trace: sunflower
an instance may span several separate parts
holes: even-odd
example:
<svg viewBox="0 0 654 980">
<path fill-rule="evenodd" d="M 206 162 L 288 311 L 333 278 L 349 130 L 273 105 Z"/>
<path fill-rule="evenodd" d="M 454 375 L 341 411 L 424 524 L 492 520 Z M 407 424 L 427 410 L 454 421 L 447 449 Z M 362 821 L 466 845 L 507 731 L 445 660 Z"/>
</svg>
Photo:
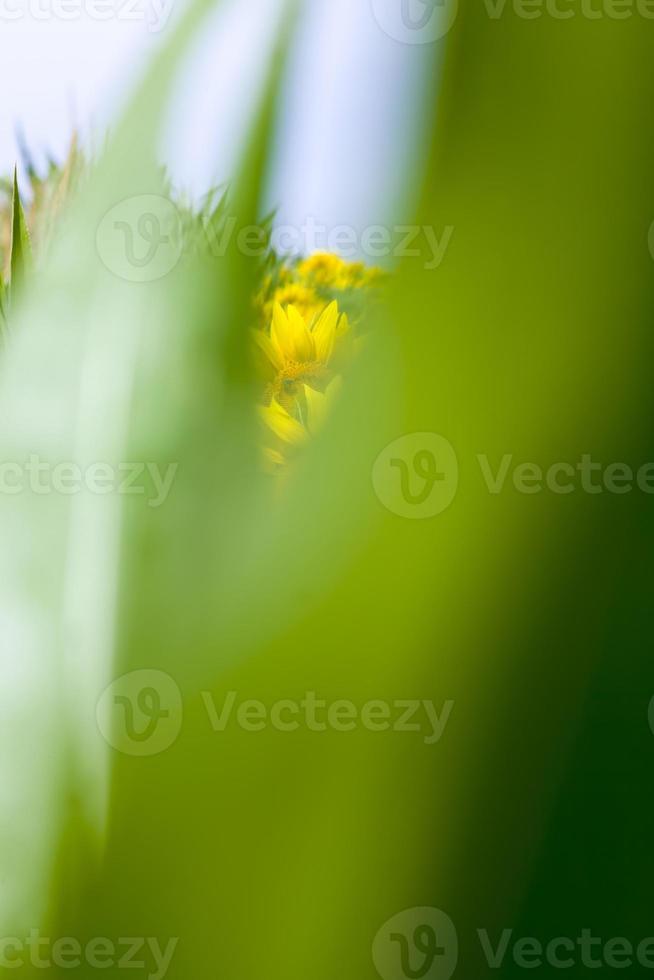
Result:
<svg viewBox="0 0 654 980">
<path fill-rule="evenodd" d="M 294 401 L 303 394 L 304 385 L 318 392 L 324 391 L 351 347 L 351 331 L 347 316 L 339 313 L 338 304 L 332 301 L 319 315 L 312 318 L 305 318 L 295 306 L 289 305 L 285 311 L 278 302 L 274 306 L 270 334 L 259 330 L 254 332 L 255 343 L 263 356 L 261 360 L 268 382 L 263 402 L 270 406 L 274 400 L 289 413 L 293 414 Z"/>
<path fill-rule="evenodd" d="M 364 340 L 359 325 L 365 303 L 385 279 L 385 273 L 360 263 L 348 263 L 338 256 L 327 253 L 316 254 L 288 265 L 281 261 L 264 279 L 254 302 L 259 326 L 253 330 L 254 345 L 263 382 L 259 409 L 265 430 L 263 451 L 266 468 L 277 473 L 314 436 L 326 414 L 341 376 Z"/>
</svg>

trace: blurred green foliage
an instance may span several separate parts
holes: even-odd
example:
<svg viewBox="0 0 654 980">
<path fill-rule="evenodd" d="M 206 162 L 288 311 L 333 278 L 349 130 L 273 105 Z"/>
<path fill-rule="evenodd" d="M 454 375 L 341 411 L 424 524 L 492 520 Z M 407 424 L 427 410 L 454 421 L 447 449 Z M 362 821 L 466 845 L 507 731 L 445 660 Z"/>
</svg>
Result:
<svg viewBox="0 0 654 980">
<path fill-rule="evenodd" d="M 176 464 L 176 479 L 165 506 L 149 509 L 141 496 L 4 495 L 0 620 L 5 628 L 0 713 L 2 916 L 4 934 L 91 937 L 179 937 L 167 976 L 372 978 L 371 943 L 381 924 L 403 908 L 434 905 L 450 914 L 459 931 L 461 975 L 483 975 L 475 928 L 575 937 L 588 924 L 607 935 L 648 935 L 652 732 L 648 731 L 651 516 L 646 495 L 488 493 L 476 457 L 575 462 L 584 453 L 637 466 L 651 457 L 652 264 L 646 233 L 654 216 L 653 141 L 646 127 L 654 79 L 648 36 L 637 21 L 489 19 L 480 5 L 463 4 L 448 39 L 443 75 L 433 73 L 432 115 L 423 122 L 429 150 L 415 222 L 456 228 L 446 261 L 434 272 L 407 258 L 328 429 L 281 488 L 260 473 L 246 328 L 259 265 L 232 247 L 220 260 L 194 251 L 156 282 L 127 282 L 103 265 L 95 245 L 102 218 L 122 200 L 167 193 L 153 149 L 181 55 L 206 11 L 198 2 L 151 70 L 94 173 L 72 204 L 65 231 L 13 318 L 1 379 L 2 458 Z M 236 723 L 214 732 L 206 710 L 206 691 L 219 707 L 230 691 L 269 705 L 315 692 L 325 702 L 418 699 L 455 703 L 443 740 L 429 745 L 418 732 L 248 730 Z M 415 431 L 441 433 L 455 448 L 460 468 L 457 499 L 434 519 L 412 522 L 386 510 L 372 491 L 371 468 L 385 446 Z M 113 678 L 138 669 L 170 674 L 183 699 L 183 725 L 170 747 L 148 757 L 111 749 L 95 719 L 98 700 Z M 292 31 L 284 25 L 231 204 L 240 225 L 256 221 L 273 135 L 278 85 Z"/>
</svg>

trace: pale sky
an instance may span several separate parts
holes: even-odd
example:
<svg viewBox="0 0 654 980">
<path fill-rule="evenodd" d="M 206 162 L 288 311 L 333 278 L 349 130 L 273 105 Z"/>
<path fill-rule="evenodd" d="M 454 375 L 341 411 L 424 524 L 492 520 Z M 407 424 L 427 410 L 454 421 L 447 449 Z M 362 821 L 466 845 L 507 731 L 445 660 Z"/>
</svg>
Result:
<svg viewBox="0 0 654 980">
<path fill-rule="evenodd" d="M 286 88 L 285 106 L 279 129 L 279 147 L 269 193 L 270 203 L 279 207 L 279 221 L 299 223 L 308 215 L 325 224 L 350 223 L 358 227 L 403 215 L 406 205 L 398 197 L 398 189 L 409 184 L 405 173 L 413 168 L 422 78 L 434 45 L 406 45 L 386 35 L 375 17 L 371 5 L 381 0 L 305 0 L 303 21 Z M 48 152 L 62 156 L 73 125 L 99 135 L 115 116 L 155 48 L 174 23 L 187 0 L 0 0 L 0 170 L 7 172 L 16 158 L 15 128 L 19 124 L 38 161 Z M 229 178 L 243 132 L 261 80 L 265 58 L 280 0 L 229 0 L 210 21 L 187 58 L 185 73 L 179 82 L 162 153 L 177 183 L 196 195 Z"/>
</svg>

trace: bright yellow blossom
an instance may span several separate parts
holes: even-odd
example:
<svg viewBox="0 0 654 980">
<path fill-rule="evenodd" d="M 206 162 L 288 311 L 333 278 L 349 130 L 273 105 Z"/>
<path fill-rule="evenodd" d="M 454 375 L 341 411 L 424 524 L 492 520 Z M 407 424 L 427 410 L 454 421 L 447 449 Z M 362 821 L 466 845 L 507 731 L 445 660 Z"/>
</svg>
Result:
<svg viewBox="0 0 654 980">
<path fill-rule="evenodd" d="M 317 317 L 308 322 L 295 307 L 290 304 L 285 311 L 279 304 L 275 304 L 270 334 L 258 330 L 254 332 L 255 341 L 264 357 L 264 366 L 267 370 L 269 382 L 264 401 L 269 404 L 274 400 L 288 411 L 292 408 L 293 402 L 302 392 L 302 386 L 306 385 L 317 391 L 324 390 L 334 375 L 334 371 L 349 347 L 351 330 L 347 316 L 339 313 L 337 302 L 333 302 Z"/>
<path fill-rule="evenodd" d="M 360 262 L 351 263 L 329 253 L 317 253 L 299 262 L 279 263 L 273 271 L 265 276 L 254 303 L 259 326 L 252 332 L 262 376 L 265 380 L 259 411 L 265 427 L 264 461 L 267 469 L 277 472 L 315 435 L 325 417 L 343 371 L 362 341 L 362 337 L 355 337 L 365 302 L 386 276 L 381 270 L 370 268 Z M 345 306 L 352 319 L 342 311 Z"/>
<path fill-rule="evenodd" d="M 267 332 L 276 302 L 284 308 L 292 304 L 308 322 L 319 314 L 329 302 L 335 299 L 347 308 L 349 314 L 357 320 L 368 294 L 373 294 L 386 278 L 386 274 L 379 268 L 371 268 L 360 262 L 352 263 L 329 253 L 317 252 L 308 258 L 291 264 L 280 263 L 273 273 L 267 273 L 253 302 L 259 327 Z"/>
</svg>

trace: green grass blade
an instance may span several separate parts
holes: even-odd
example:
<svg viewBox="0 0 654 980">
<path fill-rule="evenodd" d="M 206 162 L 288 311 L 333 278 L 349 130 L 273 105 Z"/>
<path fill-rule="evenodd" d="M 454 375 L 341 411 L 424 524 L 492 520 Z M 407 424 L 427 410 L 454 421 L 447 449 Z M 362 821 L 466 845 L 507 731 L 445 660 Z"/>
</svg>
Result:
<svg viewBox="0 0 654 980">
<path fill-rule="evenodd" d="M 12 230 L 10 268 L 12 294 L 21 287 L 32 264 L 32 252 L 31 243 L 24 212 L 19 193 L 16 168 L 14 168 L 12 207 Z"/>
</svg>

